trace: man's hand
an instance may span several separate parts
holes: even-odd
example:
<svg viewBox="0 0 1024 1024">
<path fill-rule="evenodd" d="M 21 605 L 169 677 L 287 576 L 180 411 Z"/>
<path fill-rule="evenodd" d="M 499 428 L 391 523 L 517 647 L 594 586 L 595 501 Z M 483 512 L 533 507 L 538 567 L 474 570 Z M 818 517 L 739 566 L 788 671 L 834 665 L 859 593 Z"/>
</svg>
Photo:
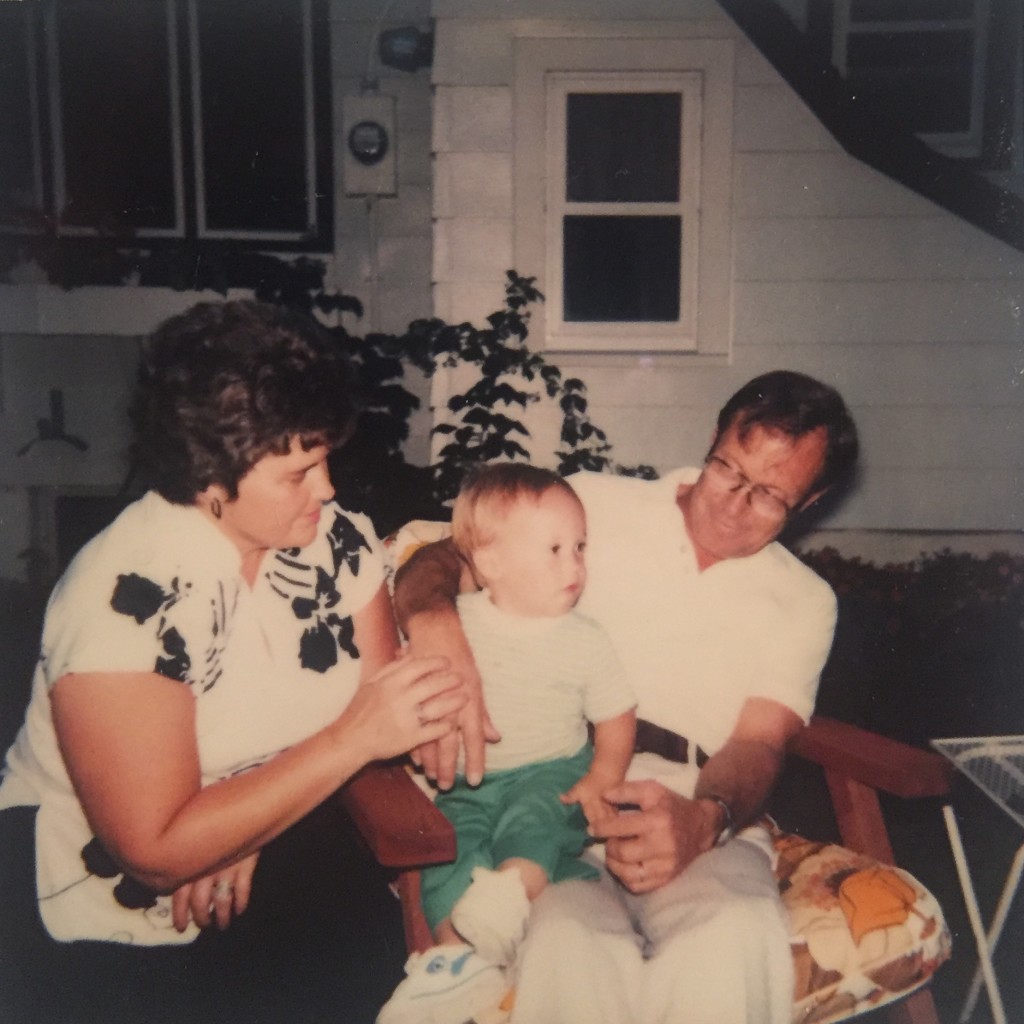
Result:
<svg viewBox="0 0 1024 1024">
<path fill-rule="evenodd" d="M 628 890 L 638 894 L 658 889 L 676 877 L 698 856 L 713 846 L 718 833 L 721 811 L 714 803 L 706 800 L 690 800 L 676 794 L 658 782 L 647 780 L 626 782 L 605 792 L 604 800 L 620 808 L 617 814 L 603 819 L 590 829 L 593 836 L 606 842 L 606 866 Z"/>
<path fill-rule="evenodd" d="M 473 786 L 483 779 L 486 742 L 497 742 L 501 737 L 487 716 L 479 675 L 454 604 L 458 593 L 478 589 L 470 568 L 461 558 L 449 539 L 428 545 L 415 553 L 396 573 L 394 607 L 399 626 L 408 638 L 412 653 L 417 656 L 445 656 L 461 680 L 467 695 L 467 703 L 453 719 L 456 727 L 440 741 L 423 745 L 412 752 L 413 759 L 441 789 L 449 789 L 454 782 L 459 745 L 464 749 L 466 779 Z"/>
<path fill-rule="evenodd" d="M 411 652 L 414 656 L 421 657 L 444 654 L 467 694 L 467 702 L 453 718 L 457 727 L 438 741 L 420 746 L 413 753 L 413 760 L 422 766 L 425 774 L 443 790 L 450 789 L 454 782 L 460 742 L 464 750 L 466 778 L 470 785 L 478 785 L 483 777 L 485 761 L 485 746 L 487 742 L 496 742 L 502 738 L 489 719 L 484 705 L 481 680 L 456 611 L 452 610 L 418 613 L 407 624 Z"/>
</svg>

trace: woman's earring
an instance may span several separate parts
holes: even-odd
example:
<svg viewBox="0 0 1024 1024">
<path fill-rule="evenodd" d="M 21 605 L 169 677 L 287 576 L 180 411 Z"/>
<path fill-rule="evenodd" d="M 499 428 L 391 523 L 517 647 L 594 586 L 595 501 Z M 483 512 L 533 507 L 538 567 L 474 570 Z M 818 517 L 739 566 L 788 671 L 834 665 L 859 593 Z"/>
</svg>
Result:
<svg viewBox="0 0 1024 1024">
<path fill-rule="evenodd" d="M 219 520 L 222 515 L 222 507 L 219 499 L 213 498 L 210 503 L 210 511 L 215 518 Z"/>
</svg>

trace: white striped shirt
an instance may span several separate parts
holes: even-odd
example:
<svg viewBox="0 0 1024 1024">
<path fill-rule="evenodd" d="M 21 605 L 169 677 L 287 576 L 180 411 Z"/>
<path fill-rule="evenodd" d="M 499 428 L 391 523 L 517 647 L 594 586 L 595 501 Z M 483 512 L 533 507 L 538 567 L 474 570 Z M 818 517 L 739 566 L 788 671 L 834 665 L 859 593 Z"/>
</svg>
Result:
<svg viewBox="0 0 1024 1024">
<path fill-rule="evenodd" d="M 575 611 L 556 617 L 523 617 L 496 608 L 486 591 L 459 596 L 458 610 L 482 680 L 485 703 L 492 721 L 503 737 L 500 742 L 487 746 L 487 770 L 503 770 L 575 754 L 587 740 L 586 725 L 611 719 L 633 708 L 636 702 L 620 661 L 605 631 L 593 620 Z"/>
</svg>

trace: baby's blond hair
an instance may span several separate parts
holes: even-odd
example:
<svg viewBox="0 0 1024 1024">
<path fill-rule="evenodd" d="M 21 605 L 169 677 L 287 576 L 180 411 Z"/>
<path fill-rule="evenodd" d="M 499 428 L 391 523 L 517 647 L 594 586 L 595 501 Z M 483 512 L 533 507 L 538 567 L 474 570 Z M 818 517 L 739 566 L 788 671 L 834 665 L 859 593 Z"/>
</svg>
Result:
<svg viewBox="0 0 1024 1024">
<path fill-rule="evenodd" d="M 471 561 L 473 553 L 494 540 L 501 523 L 515 504 L 524 499 L 537 500 L 550 489 L 559 489 L 579 500 L 571 486 L 555 472 L 521 463 L 496 463 L 482 466 L 472 472 L 463 483 L 454 505 L 452 523 L 452 540 L 462 556 Z"/>
</svg>

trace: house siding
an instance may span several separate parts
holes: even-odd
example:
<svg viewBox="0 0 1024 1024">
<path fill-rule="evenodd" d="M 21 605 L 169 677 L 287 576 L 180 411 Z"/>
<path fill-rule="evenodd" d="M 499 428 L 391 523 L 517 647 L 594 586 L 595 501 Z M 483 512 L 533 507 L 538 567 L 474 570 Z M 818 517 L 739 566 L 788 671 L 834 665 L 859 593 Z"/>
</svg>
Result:
<svg viewBox="0 0 1024 1024">
<path fill-rule="evenodd" d="M 29 267 L 23 284 L 0 286 L 0 534 L 0 579 L 25 577 L 29 569 L 25 551 L 33 547 L 52 564 L 55 546 L 52 502 L 58 493 L 110 494 L 118 490 L 126 475 L 126 427 L 124 411 L 133 379 L 138 340 L 166 317 L 202 299 L 221 300 L 223 295 L 156 288 L 77 288 L 68 292 L 40 283 Z M 409 322 L 431 314 L 432 97 L 429 69 L 411 73 L 379 66 L 374 42 L 382 29 L 411 24 L 426 30 L 430 25 L 429 0 L 406 0 L 387 6 L 379 0 L 330 0 L 335 199 L 333 252 L 325 258 L 325 287 L 359 298 L 365 309 L 361 318 L 345 314 L 344 325 L 358 336 L 374 330 L 402 332 Z M 372 201 L 345 195 L 340 155 L 343 145 L 342 100 L 360 93 L 367 70 L 382 95 L 395 97 L 397 194 Z M 47 415 L 48 389 L 57 387 L 63 391 L 68 430 L 83 436 L 91 445 L 84 454 L 64 445 L 37 446 L 21 459 L 14 452 L 36 434 L 36 419 Z M 429 411 L 414 419 L 406 450 L 420 463 L 429 457 Z M 425 403 L 429 401 L 429 383 L 413 371 L 405 383 Z"/>
<path fill-rule="evenodd" d="M 1024 542 L 1024 454 L 1021 409 L 1024 368 L 1024 257 L 851 158 L 712 0 L 400 0 L 331 0 L 331 31 L 336 203 L 334 251 L 327 260 L 327 286 L 361 299 L 366 314 L 344 320 L 351 332 L 402 331 L 411 320 L 428 315 L 478 322 L 503 303 L 506 269 L 533 275 L 537 268 L 517 264 L 515 185 L 517 147 L 514 76 L 517 39 L 710 37 L 734 41 L 731 325 L 725 355 L 555 355 L 562 370 L 587 382 L 593 420 L 607 431 L 621 464 L 649 463 L 661 470 L 702 459 L 720 402 L 752 375 L 781 365 L 807 371 L 838 385 L 852 406 L 864 439 L 863 471 L 857 489 L 824 525 L 862 541 L 904 530 L 910 558 L 938 536 L 965 547 L 967 534 L 995 530 L 980 544 Z M 157 289 L 55 289 L 38 283 L 29 272 L 22 285 L 0 286 L 0 577 L 22 576 L 29 544 L 53 541 L 37 514 L 56 490 L 114 491 L 124 478 L 123 410 L 138 336 L 204 295 Z M 341 101 L 360 92 L 367 69 L 381 94 L 395 97 L 397 194 L 374 201 L 343 194 Z M 409 24 L 436 30 L 434 67 L 410 73 L 378 66 L 373 43 L 383 28 Z M 64 390 L 68 429 L 91 441 L 88 453 L 37 448 L 21 460 L 13 453 L 35 434 L 51 386 Z M 431 402 L 443 403 L 445 379 L 431 395 L 430 382 L 412 374 L 406 383 L 424 400 L 405 450 L 419 464 L 430 458 Z M 558 420 L 551 409 L 532 408 L 530 426 L 550 451 Z M 801 0 L 784 5 L 799 17 Z"/>
<path fill-rule="evenodd" d="M 438 316 L 478 322 L 501 303 L 505 269 L 534 275 L 537 268 L 516 265 L 515 212 L 511 184 L 515 179 L 514 47 L 517 37 L 705 35 L 734 38 L 736 50 L 732 232 L 732 328 L 727 357 L 557 354 L 553 357 L 565 373 L 587 382 L 592 419 L 607 431 L 622 464 L 648 463 L 661 470 L 703 459 L 717 409 L 733 390 L 755 374 L 780 366 L 808 372 L 839 387 L 853 410 L 863 438 L 862 472 L 853 493 L 822 525 L 840 530 L 1019 531 L 1024 527 L 1024 459 L 1021 376 L 1024 371 L 1024 256 L 848 156 L 760 54 L 712 4 L 558 1 L 490 5 L 471 0 L 433 0 L 437 37 L 435 66 L 434 306 Z M 527 423 L 547 438 L 551 433 L 551 412 L 536 408 Z M 444 401 L 446 384 L 439 380 L 434 402 Z"/>
</svg>

